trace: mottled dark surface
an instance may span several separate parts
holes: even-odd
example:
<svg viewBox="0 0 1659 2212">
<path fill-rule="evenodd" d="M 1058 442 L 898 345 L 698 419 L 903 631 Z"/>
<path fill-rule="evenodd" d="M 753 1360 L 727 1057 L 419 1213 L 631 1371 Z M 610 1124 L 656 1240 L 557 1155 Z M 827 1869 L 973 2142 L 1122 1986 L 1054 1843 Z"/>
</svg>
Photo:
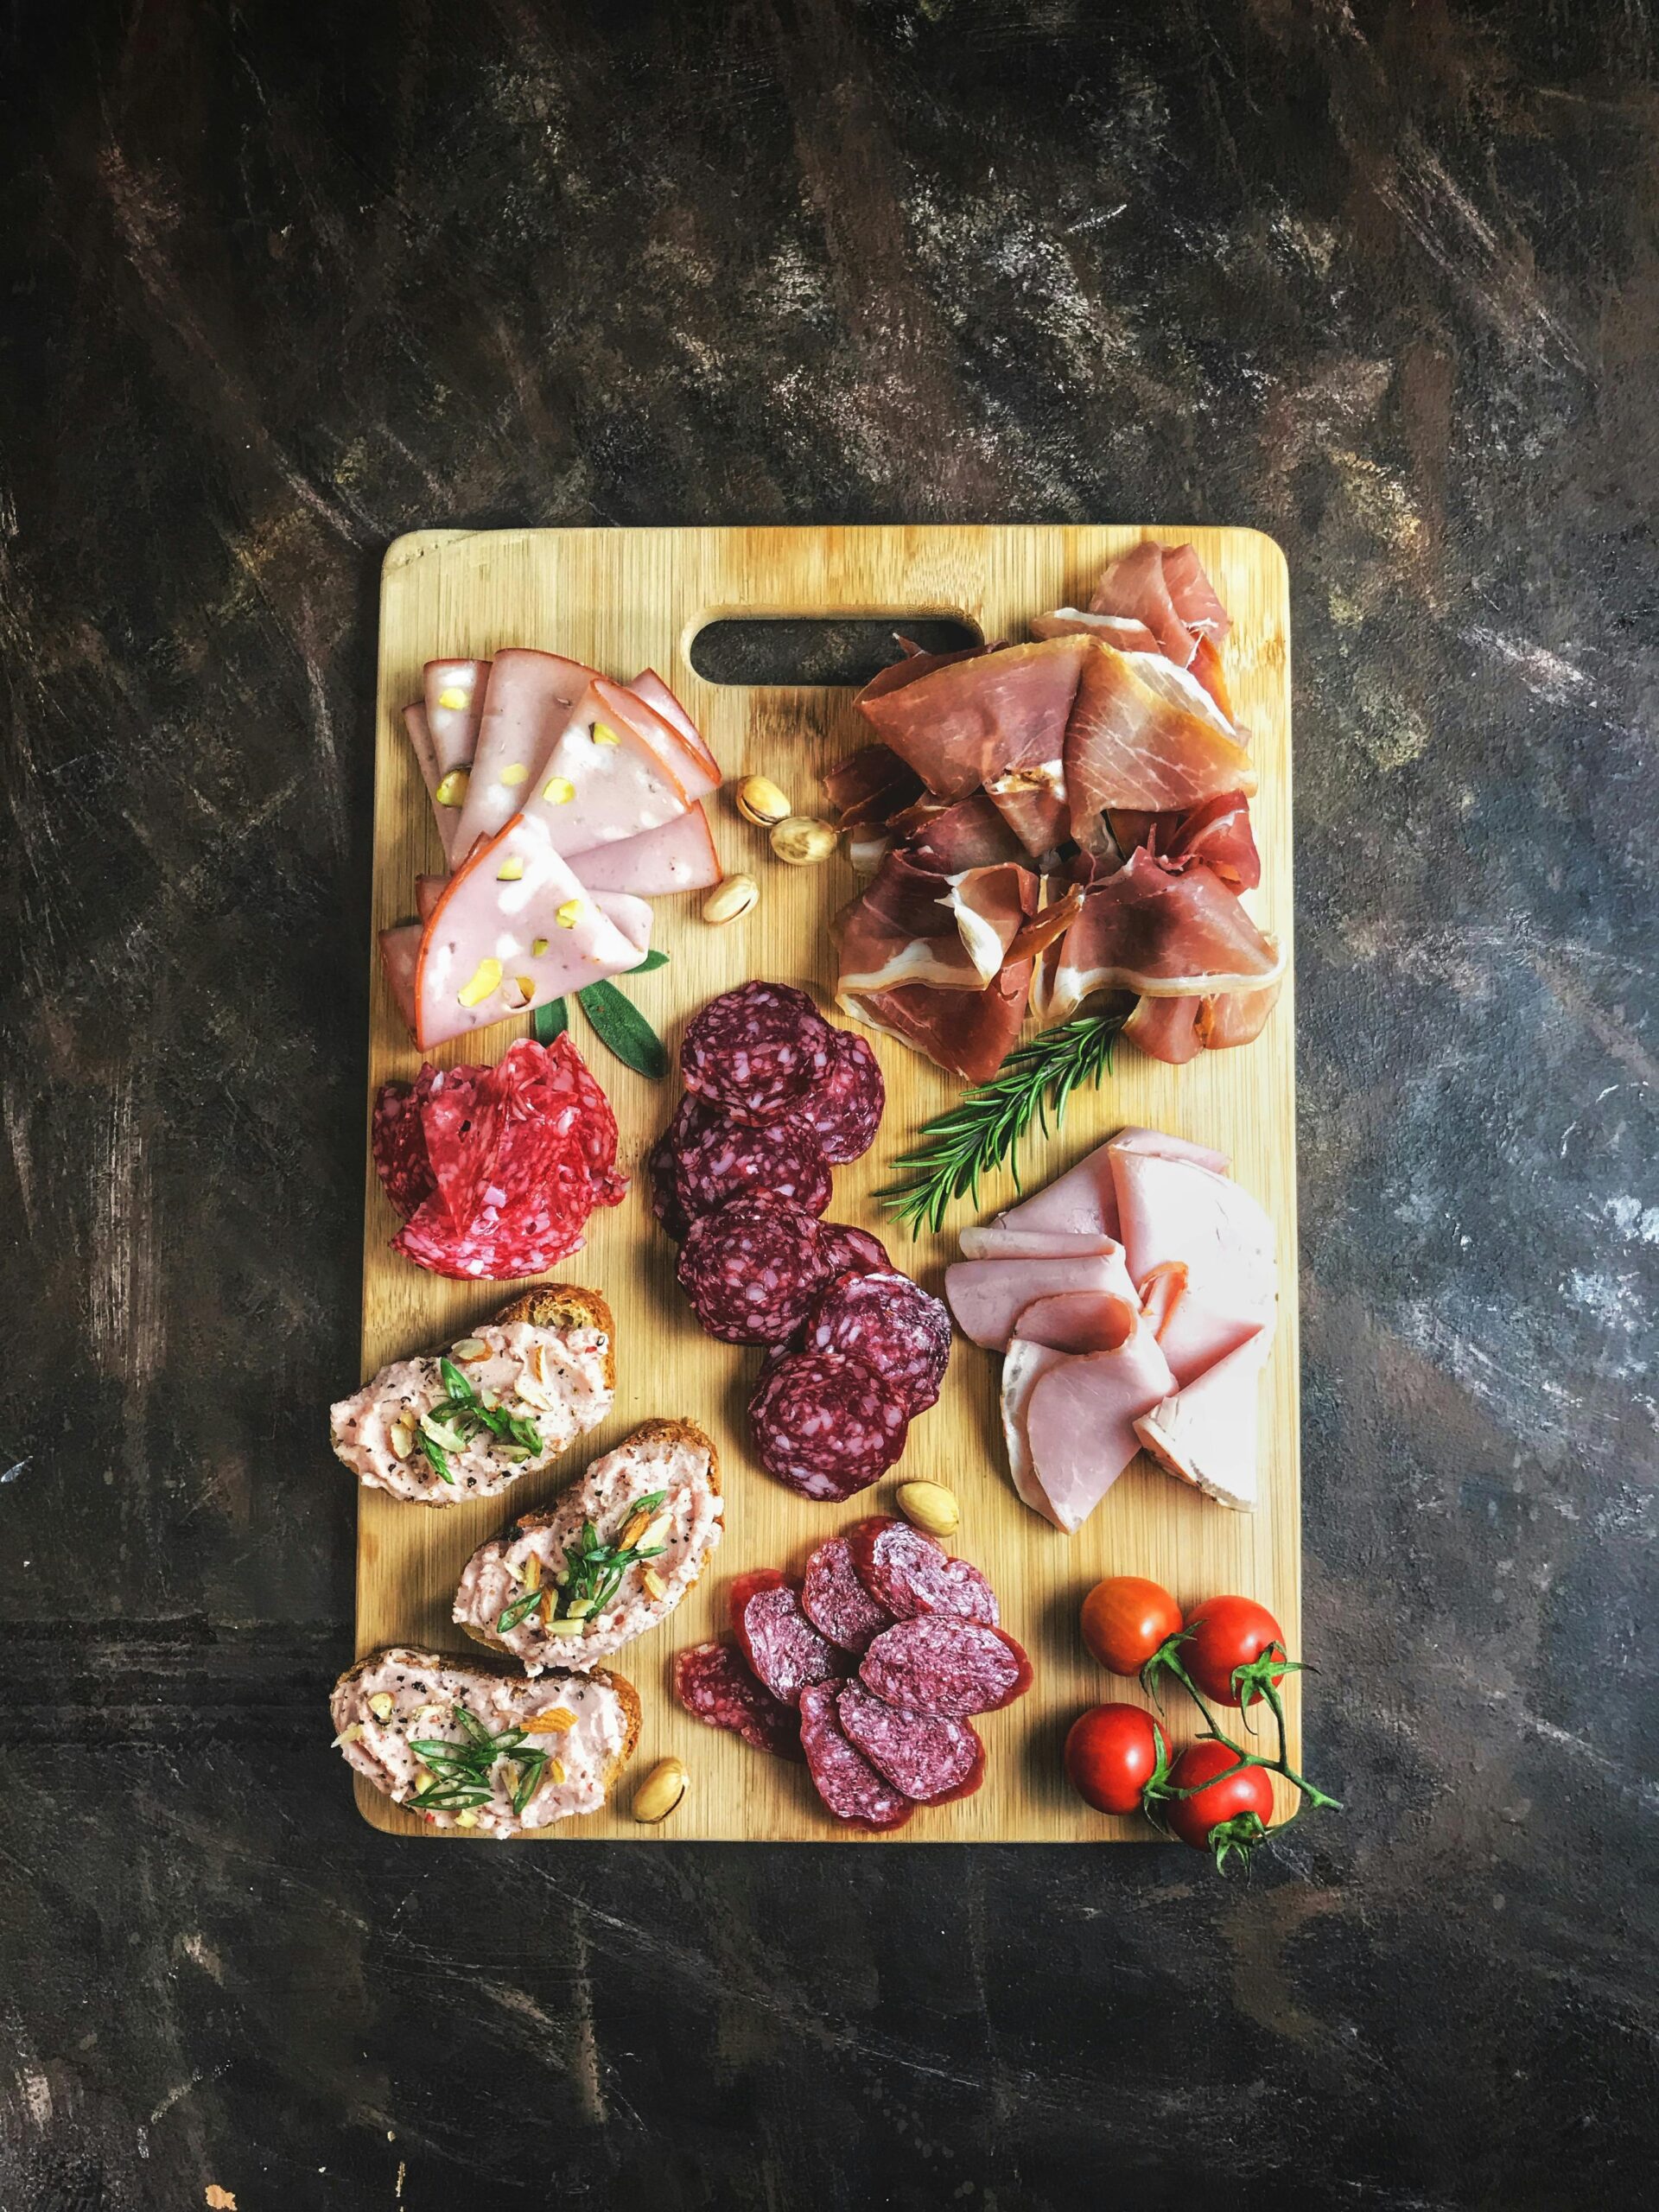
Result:
<svg viewBox="0 0 1659 2212">
<path fill-rule="evenodd" d="M 1659 493 L 1659 73 L 1646 5 L 798 1 L 747 6 L 19 4 L 0 29 L 9 111 L 1 652 L 9 692 L 4 1242 L 10 1308 L 0 1404 L 0 2202 L 8 2212 L 176 2211 L 218 2183 L 247 2212 L 498 2202 L 663 2208 L 1584 2208 L 1649 2202 L 1657 2152 L 1652 1266 L 1659 1240 L 1652 979 L 1654 503 Z M 1197 520 L 1261 525 L 1288 552 L 1296 616 L 1307 1544 L 1312 1755 L 1353 1808 L 1300 1831 L 1243 1887 L 1173 1852 L 397 1849 L 362 1825 L 319 1719 L 349 1644 L 352 1495 L 318 1460 L 317 1411 L 355 1363 L 374 589 L 380 549 L 411 525 L 910 518 Z"/>
</svg>

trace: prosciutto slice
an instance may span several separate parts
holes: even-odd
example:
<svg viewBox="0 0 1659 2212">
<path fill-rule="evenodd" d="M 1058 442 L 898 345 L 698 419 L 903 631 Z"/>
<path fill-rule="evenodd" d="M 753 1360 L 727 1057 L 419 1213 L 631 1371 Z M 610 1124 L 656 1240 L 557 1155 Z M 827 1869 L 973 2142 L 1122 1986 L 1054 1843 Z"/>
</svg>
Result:
<svg viewBox="0 0 1659 2212">
<path fill-rule="evenodd" d="M 915 771 L 887 745 L 872 743 L 861 748 L 823 777 L 824 789 L 840 815 L 841 826 L 849 832 L 874 825 L 886 826 L 893 817 L 922 797 L 925 786 Z"/>
<path fill-rule="evenodd" d="M 1169 1365 L 1135 1300 L 1112 1297 L 1090 1300 L 1072 1295 L 1040 1300 L 1021 1313 L 1004 1369 L 1002 1405 L 1004 1431 L 1016 1490 L 1026 1502 L 1066 1534 L 1077 1529 L 1141 1448 L 1135 1421 L 1164 1402 L 1171 1389 Z"/>
<path fill-rule="evenodd" d="M 1225 1049 L 1252 1042 L 1261 1033 L 1281 988 L 1282 978 L 1258 990 L 1238 990 L 1206 997 L 1140 998 L 1124 1023 L 1122 1035 L 1147 1056 L 1174 1065 L 1185 1064 L 1205 1050 Z"/>
<path fill-rule="evenodd" d="M 880 740 L 915 770 L 929 790 L 948 798 L 962 798 L 1014 772 L 1059 780 L 1067 727 L 1089 639 L 1069 637 L 952 656 L 916 656 L 882 672 L 858 696 L 857 705 Z"/>
<path fill-rule="evenodd" d="M 1162 652 L 1184 669 L 1193 662 L 1201 638 L 1219 645 L 1230 629 L 1230 618 L 1214 591 L 1193 548 L 1189 544 L 1170 549 L 1147 540 L 1111 564 L 1102 573 L 1090 603 L 1090 612 L 1135 620 L 1154 632 Z"/>
<path fill-rule="evenodd" d="M 862 995 L 912 983 L 944 989 L 982 990 L 999 975 L 1027 917 L 1035 908 L 1036 880 L 1015 864 L 972 869 L 951 876 L 919 866 L 906 853 L 888 853 L 873 884 L 843 914 L 839 934 L 839 992 Z"/>
<path fill-rule="evenodd" d="M 1116 988 L 1158 997 L 1208 996 L 1238 989 L 1257 990 L 1277 982 L 1284 971 L 1284 952 L 1259 931 L 1235 894 L 1206 867 L 1173 868 L 1144 849 L 1136 849 L 1123 868 L 1090 884 L 1047 981 L 1043 1015 L 1049 1023 L 1065 1019 L 1095 992 Z"/>
<path fill-rule="evenodd" d="M 476 746 L 463 804 L 449 849 L 452 860 L 466 858 L 480 837 L 492 836 L 523 808 L 537 769 L 594 677 L 591 671 L 561 655 L 514 647 L 498 653 L 487 666 L 488 677 L 475 724 Z"/>
<path fill-rule="evenodd" d="M 1100 817 L 1103 810 L 1186 810 L 1220 793 L 1255 791 L 1257 778 L 1249 753 L 1210 696 L 1182 669 L 1156 653 L 1125 653 L 1095 640 L 1058 640 L 1052 651 L 1075 641 L 1085 652 L 1064 747 L 1064 773 L 1072 836 L 1089 850 L 1102 850 L 1105 838 Z"/>
<path fill-rule="evenodd" d="M 1033 963 L 1028 960 L 1007 964 L 995 982 L 978 992 L 912 984 L 875 992 L 837 991 L 838 1003 L 854 1020 L 902 1042 L 970 1084 L 984 1082 L 1001 1066 L 1017 1038 L 1029 997 Z"/>
</svg>

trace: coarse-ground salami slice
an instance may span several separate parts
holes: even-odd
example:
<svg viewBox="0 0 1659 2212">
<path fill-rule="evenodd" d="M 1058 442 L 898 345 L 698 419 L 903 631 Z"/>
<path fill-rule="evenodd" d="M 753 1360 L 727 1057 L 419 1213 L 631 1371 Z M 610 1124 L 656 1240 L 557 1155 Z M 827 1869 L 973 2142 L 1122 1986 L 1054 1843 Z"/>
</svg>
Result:
<svg viewBox="0 0 1659 2212">
<path fill-rule="evenodd" d="M 834 1060 L 836 1034 L 804 992 L 788 986 L 756 980 L 722 995 L 706 1006 L 687 1027 L 681 1048 L 681 1070 L 687 1089 L 741 1120 L 763 1124 L 789 1115 L 828 1077 Z"/>
<path fill-rule="evenodd" d="M 799 1118 L 811 1128 L 818 1138 L 825 1160 L 834 1164 L 846 1164 L 859 1159 L 872 1145 L 886 1107 L 885 1081 L 873 1052 L 863 1039 L 844 1030 L 832 1030 L 832 1060 L 825 1076 L 807 1095 L 798 1109 Z"/>
<path fill-rule="evenodd" d="M 421 1110 L 439 1072 L 425 1065 L 413 1084 L 389 1083 L 381 1086 L 372 1110 L 371 1143 L 376 1170 L 389 1202 L 403 1220 L 407 1220 L 437 1187 L 428 1154 Z"/>
<path fill-rule="evenodd" d="M 760 1128 L 720 1117 L 690 1140 L 674 1147 L 675 1189 L 679 1214 L 689 1223 L 734 1198 L 750 1192 L 791 1199 L 815 1216 L 821 1215 L 832 1193 L 832 1177 L 815 1133 L 803 1123 L 792 1121 Z"/>
<path fill-rule="evenodd" d="M 847 1541 L 836 1536 L 817 1546 L 808 1560 L 802 1591 L 802 1606 L 815 1627 L 844 1651 L 861 1656 L 874 1635 L 891 1624 L 893 1617 L 870 1594 L 858 1575 Z"/>
<path fill-rule="evenodd" d="M 1021 1647 L 1002 1630 L 940 1614 L 927 1614 L 896 1624 L 874 1638 L 860 1665 L 860 1678 L 869 1690 L 901 1710 L 949 1718 L 963 1718 L 1004 1707 L 1023 1694 L 1033 1678 L 1029 1660 Z"/>
<path fill-rule="evenodd" d="M 681 1204 L 677 1171 L 681 1154 L 708 1130 L 719 1125 L 721 1118 L 716 1111 L 690 1093 L 681 1098 L 673 1118 L 651 1150 L 648 1160 L 651 1201 L 654 1215 L 668 1234 L 679 1242 L 684 1237 L 690 1222 Z"/>
<path fill-rule="evenodd" d="M 728 1598 L 732 1626 L 756 1679 L 775 1697 L 787 1705 L 798 1705 L 802 1691 L 814 1684 L 842 1678 L 848 1672 L 847 1656 L 817 1630 L 802 1609 L 799 1586 L 770 1568 L 735 1577 Z"/>
<path fill-rule="evenodd" d="M 825 1277 L 816 1217 L 790 1199 L 749 1194 L 733 1199 L 690 1224 L 678 1261 L 677 1277 L 704 1331 L 721 1342 L 771 1345 L 784 1342 L 798 1329 Z"/>
<path fill-rule="evenodd" d="M 985 1752 L 979 1735 L 967 1720 L 899 1711 L 870 1692 L 861 1681 L 846 1683 L 837 1694 L 837 1715 L 843 1732 L 868 1762 L 907 1796 L 920 1802 L 938 1803 L 972 1795 L 982 1786 Z"/>
<path fill-rule="evenodd" d="M 946 1306 L 898 1270 L 883 1270 L 842 1276 L 823 1288 L 808 1317 L 802 1339 L 803 1350 L 836 1351 L 859 1359 L 893 1382 L 904 1394 L 912 1418 L 936 1403 L 951 1348 L 951 1321 Z"/>
<path fill-rule="evenodd" d="M 810 1498 L 842 1500 L 875 1482 L 902 1454 L 908 1425 L 904 1400 L 893 1386 L 861 1363 L 838 1353 L 804 1351 L 790 1355 L 770 1366 L 760 1378 L 749 1407 L 759 1455 L 766 1471 Z"/>
<path fill-rule="evenodd" d="M 798 1761 L 802 1758 L 798 1713 L 775 1699 L 755 1681 L 735 1647 L 723 1643 L 706 1643 L 677 1653 L 673 1665 L 673 1692 L 683 1707 L 703 1723 L 736 1734 L 755 1749 Z"/>
<path fill-rule="evenodd" d="M 880 1240 L 864 1230 L 842 1223 L 823 1222 L 820 1224 L 820 1245 L 828 1279 L 844 1273 L 863 1273 L 892 1269 L 892 1261 Z"/>
<path fill-rule="evenodd" d="M 861 1582 L 874 1600 L 899 1621 L 930 1614 L 947 1615 L 994 1627 L 1001 1618 L 996 1598 L 987 1579 L 969 1560 L 948 1554 L 937 1541 L 902 1520 L 876 1516 L 855 1524 L 845 1533 L 851 1560 Z"/>
<path fill-rule="evenodd" d="M 800 1701 L 801 1743 L 811 1779 L 826 1808 L 840 1821 L 873 1831 L 892 1830 L 904 1824 L 913 1810 L 913 1803 L 874 1768 L 845 1735 L 838 1717 L 836 1690 L 830 1686 L 805 1689 Z"/>
</svg>

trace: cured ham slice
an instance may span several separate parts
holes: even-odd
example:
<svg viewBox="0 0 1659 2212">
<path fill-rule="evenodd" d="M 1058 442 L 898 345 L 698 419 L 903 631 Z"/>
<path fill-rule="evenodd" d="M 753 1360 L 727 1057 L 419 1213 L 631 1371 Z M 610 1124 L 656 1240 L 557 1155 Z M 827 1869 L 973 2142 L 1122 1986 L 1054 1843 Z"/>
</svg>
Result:
<svg viewBox="0 0 1659 2212">
<path fill-rule="evenodd" d="M 1037 887 L 1028 872 L 1011 863 L 949 875 L 918 865 L 906 853 L 888 853 L 870 887 L 844 913 L 839 933 L 839 991 L 863 995 L 906 984 L 927 984 L 941 989 L 982 990 L 998 976 L 1028 914 L 1034 909 Z"/>
<path fill-rule="evenodd" d="M 884 826 L 896 815 L 922 797 L 925 788 L 920 776 L 887 745 L 872 743 L 861 748 L 823 779 L 826 792 L 840 815 L 842 827 L 850 832 L 874 825 Z"/>
<path fill-rule="evenodd" d="M 596 677 L 569 715 L 520 800 L 525 816 L 543 824 L 553 848 L 566 855 L 583 854 L 664 825 L 687 810 L 687 796 L 658 749 L 634 728 L 632 718 L 614 713 L 606 697 L 617 688 Z"/>
<path fill-rule="evenodd" d="M 476 723 L 476 747 L 458 823 L 449 849 L 452 859 L 465 859 L 480 838 L 492 836 L 524 807 L 538 767 L 594 677 L 592 671 L 561 655 L 514 647 L 498 653 L 491 664 Z"/>
<path fill-rule="evenodd" d="M 1128 616 L 1063 607 L 1033 618 L 1029 626 L 1034 638 L 1042 639 L 1073 635 L 1094 636 L 1125 652 L 1160 652 L 1160 639 L 1144 622 Z"/>
<path fill-rule="evenodd" d="M 428 918 L 440 899 L 449 880 L 447 875 L 434 874 L 423 874 L 415 878 L 416 912 L 423 923 Z"/>
<path fill-rule="evenodd" d="M 1071 1252 L 1046 1258 L 964 1260 L 946 1268 L 945 1294 L 958 1326 L 975 1344 L 1005 1352 L 1020 1315 L 1033 1301 L 1071 1293 L 1124 1301 L 1138 1311 L 1139 1302 L 1122 1247 L 1113 1243 L 1104 1255 L 1085 1258 Z"/>
<path fill-rule="evenodd" d="M 408 998 L 415 1042 L 423 1050 L 636 966 L 645 946 L 631 939 L 600 907 L 552 845 L 541 823 L 519 815 L 476 851 L 446 887 L 423 929 Z M 395 992 L 406 964 L 406 941 L 395 931 L 381 945 Z M 649 939 L 649 907 L 632 900 L 645 921 L 644 937 Z"/>
<path fill-rule="evenodd" d="M 929 789 L 947 798 L 961 798 L 1014 772 L 1049 777 L 1058 783 L 1082 661 L 1092 646 L 1085 639 L 1060 639 L 954 656 L 917 656 L 883 672 L 858 696 L 857 705 L 882 741 L 912 766 Z"/>
<path fill-rule="evenodd" d="M 1218 1503 L 1242 1510 L 1252 1510 L 1259 1497 L 1258 1431 L 1261 1377 L 1271 1336 L 1264 1328 L 1134 1423 L 1137 1439 L 1166 1471 L 1198 1487 Z"/>
<path fill-rule="evenodd" d="M 1169 1365 L 1134 1300 L 1065 1297 L 1042 1299 L 1021 1313 L 1004 1371 L 1002 1417 L 1016 1488 L 1026 1502 L 1068 1534 L 1080 1526 L 1141 1449 L 1135 1421 L 1163 1402 L 1170 1389 Z"/>
<path fill-rule="evenodd" d="M 1062 762 L 1046 762 L 1035 771 L 1010 771 L 988 785 L 988 795 L 1027 854 L 1037 860 L 1064 844 L 1071 836 L 1069 807 Z"/>
<path fill-rule="evenodd" d="M 1262 1031 L 1278 999 L 1282 987 L 1282 977 L 1262 988 L 1236 990 L 1205 1000 L 1203 1040 L 1210 1050 L 1234 1048 L 1254 1041 Z"/>
<path fill-rule="evenodd" d="M 626 892 L 646 898 L 713 887 L 722 880 L 723 872 L 713 842 L 705 811 L 700 801 L 664 823 L 631 837 L 568 856 L 575 873 L 593 892 Z"/>
<path fill-rule="evenodd" d="M 1208 694 L 1182 669 L 1157 654 L 1121 652 L 1097 641 L 1062 639 L 1045 652 L 1076 643 L 1085 654 L 1065 740 L 1064 772 L 1072 836 L 1088 849 L 1100 850 L 1105 836 L 1099 818 L 1103 810 L 1186 810 L 1220 793 L 1255 791 L 1257 778 L 1248 752 Z"/>
<path fill-rule="evenodd" d="M 1259 887 L 1262 866 L 1250 825 L 1248 798 L 1241 791 L 1216 796 L 1185 814 L 1109 810 L 1107 819 L 1112 837 L 1125 860 L 1135 847 L 1143 845 L 1172 867 L 1200 862 L 1210 867 L 1232 890 L 1245 891 Z"/>
<path fill-rule="evenodd" d="M 1183 1065 L 1205 1050 L 1226 1049 L 1252 1042 L 1260 1033 L 1281 988 L 1281 979 L 1259 990 L 1239 990 L 1206 997 L 1141 998 L 1123 1025 L 1122 1036 L 1148 1056 L 1172 1064 Z"/>
<path fill-rule="evenodd" d="M 1184 1387 L 1251 1338 L 1271 1330 L 1279 1290 L 1273 1228 L 1259 1203 L 1236 1182 L 1198 1161 L 1135 1148 L 1115 1141 L 1109 1147 L 1128 1268 L 1135 1283 L 1146 1283 L 1154 1271 L 1177 1262 L 1186 1268 L 1185 1287 L 1173 1301 L 1160 1335 L 1161 1346 L 1177 1383 Z"/>
<path fill-rule="evenodd" d="M 1214 591 L 1193 548 L 1189 544 L 1170 549 L 1147 540 L 1109 566 L 1102 574 L 1090 602 L 1090 612 L 1132 619 L 1144 625 L 1157 637 L 1160 648 L 1175 664 L 1186 669 L 1192 662 L 1202 638 L 1218 646 L 1230 629 L 1230 618 Z"/>
<path fill-rule="evenodd" d="M 1208 996 L 1236 989 L 1257 990 L 1277 981 L 1285 969 L 1283 951 L 1261 933 L 1235 894 L 1205 866 L 1173 868 L 1144 849 L 1136 849 L 1123 868 L 1090 884 L 1077 919 L 1067 931 L 1050 979 L 1043 1014 L 1051 1023 L 1065 1018 L 1095 991 L 1120 988 L 1154 997 Z"/>
<path fill-rule="evenodd" d="M 852 1018 L 918 1051 L 938 1066 L 971 1084 L 985 1082 L 999 1068 L 1016 1039 L 1028 1002 L 1033 963 L 1025 961 L 1007 964 L 995 982 L 978 992 L 912 984 L 877 992 L 837 992 L 838 1003 Z"/>
<path fill-rule="evenodd" d="M 405 729 L 429 796 L 435 790 L 439 779 L 434 747 L 423 703 L 415 702 L 403 709 Z"/>
<path fill-rule="evenodd" d="M 916 864 L 947 874 L 1010 863 L 1026 865 L 1025 849 L 997 807 L 984 795 L 978 795 L 944 807 L 935 803 L 926 810 L 915 806 L 890 818 L 889 826 Z"/>
</svg>

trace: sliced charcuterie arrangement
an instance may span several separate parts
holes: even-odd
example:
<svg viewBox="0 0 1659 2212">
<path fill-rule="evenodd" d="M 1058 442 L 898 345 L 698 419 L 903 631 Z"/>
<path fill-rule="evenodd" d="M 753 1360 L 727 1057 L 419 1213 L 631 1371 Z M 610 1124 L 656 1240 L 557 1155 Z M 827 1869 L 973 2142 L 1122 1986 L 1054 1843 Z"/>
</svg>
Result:
<svg viewBox="0 0 1659 2212">
<path fill-rule="evenodd" d="M 946 1270 L 946 1295 L 958 1326 L 973 1343 L 1002 1354 L 1001 1420 L 1010 1478 L 1020 1500 L 1068 1534 L 1077 1529 L 1142 1449 L 1173 1475 L 1225 1505 L 1249 1510 L 1259 1498 L 1257 1422 L 1261 1375 L 1273 1340 L 1278 1293 L 1273 1229 L 1258 1202 L 1229 1175 L 1223 1154 L 1152 1129 L 1123 1129 L 1044 1190 L 961 1236 L 963 1258 Z"/>
<path fill-rule="evenodd" d="M 767 1472 L 809 1498 L 842 1500 L 876 1482 L 903 1454 L 912 1420 L 936 1403 L 950 1352 L 951 1330 L 944 1306 L 900 1271 L 868 1232 L 820 1218 L 832 1198 L 832 1167 L 858 1159 L 874 1139 L 886 1099 L 881 1072 L 868 1044 L 824 1020 L 804 993 L 789 985 L 752 982 L 711 1001 L 688 1025 L 679 1057 L 686 1094 L 650 1157 L 651 1200 L 658 1222 L 682 1243 L 676 1277 L 704 1333 L 723 1343 L 766 1348 L 768 1356 L 748 1404 L 756 1455 Z"/>
<path fill-rule="evenodd" d="M 904 1520 L 881 1515 L 861 1521 L 816 1547 L 798 1579 L 766 1568 L 735 1578 L 727 1600 L 734 1643 L 696 1644 L 676 1655 L 673 1685 L 681 1705 L 699 1721 L 735 1733 L 757 1749 L 804 1762 L 817 1796 L 833 1820 L 858 1830 L 893 1831 L 918 1809 L 973 1794 L 984 1777 L 985 1749 L 971 1719 L 1011 1704 L 1030 1687 L 1033 1669 L 1023 1649 L 1001 1625 L 996 1598 L 980 1570 Z"/>
</svg>

